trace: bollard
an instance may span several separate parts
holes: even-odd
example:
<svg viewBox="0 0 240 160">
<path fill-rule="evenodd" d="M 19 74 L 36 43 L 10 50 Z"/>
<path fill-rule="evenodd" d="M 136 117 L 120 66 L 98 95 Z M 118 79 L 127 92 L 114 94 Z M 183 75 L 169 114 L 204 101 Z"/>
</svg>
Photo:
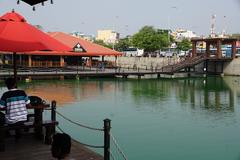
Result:
<svg viewBox="0 0 240 160">
<path fill-rule="evenodd" d="M 110 134 L 111 124 L 111 120 L 109 119 L 105 119 L 104 122 L 104 160 L 110 160 Z"/>
</svg>

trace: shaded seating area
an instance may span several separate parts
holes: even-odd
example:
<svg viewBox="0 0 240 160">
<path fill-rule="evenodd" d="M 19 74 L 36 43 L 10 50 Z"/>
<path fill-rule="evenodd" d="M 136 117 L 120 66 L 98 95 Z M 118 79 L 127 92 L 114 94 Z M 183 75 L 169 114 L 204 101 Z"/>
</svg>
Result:
<svg viewBox="0 0 240 160">
<path fill-rule="evenodd" d="M 223 54 L 222 50 L 222 46 L 225 45 L 230 45 L 231 47 L 231 51 L 228 56 L 233 59 L 236 57 L 237 49 L 237 39 L 231 38 L 194 38 L 190 41 L 192 41 L 192 55 L 190 56 L 195 57 L 199 55 L 199 54 L 203 54 L 204 56 L 208 58 L 212 57 L 216 59 L 220 59 L 224 57 L 226 57 L 227 56 Z M 197 46 L 198 43 L 205 43 L 206 45 L 206 49 L 200 53 L 198 53 Z"/>
</svg>

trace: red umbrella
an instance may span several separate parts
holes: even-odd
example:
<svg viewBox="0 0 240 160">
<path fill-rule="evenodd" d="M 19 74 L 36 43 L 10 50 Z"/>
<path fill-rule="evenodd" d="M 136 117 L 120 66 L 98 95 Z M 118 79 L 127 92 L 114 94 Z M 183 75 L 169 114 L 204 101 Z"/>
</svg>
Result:
<svg viewBox="0 0 240 160">
<path fill-rule="evenodd" d="M 72 49 L 46 34 L 35 27 L 27 23 L 25 19 L 19 14 L 13 11 L 11 13 L 7 13 L 1 17 L 0 18 L 0 51 L 13 52 L 14 52 L 14 76 L 16 79 L 16 52 L 35 51 L 71 51 Z"/>
</svg>

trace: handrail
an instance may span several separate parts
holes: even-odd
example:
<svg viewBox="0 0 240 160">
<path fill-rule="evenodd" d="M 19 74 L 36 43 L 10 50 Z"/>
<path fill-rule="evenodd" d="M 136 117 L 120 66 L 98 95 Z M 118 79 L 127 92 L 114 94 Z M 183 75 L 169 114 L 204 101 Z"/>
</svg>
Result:
<svg viewBox="0 0 240 160">
<path fill-rule="evenodd" d="M 93 148 L 104 148 L 104 146 L 99 146 L 86 144 L 78 141 L 75 139 L 71 137 L 71 139 L 75 141 L 84 146 L 90 147 Z M 57 125 L 58 130 L 63 133 L 67 133 L 64 131 L 62 130 L 64 129 L 62 129 L 58 126 Z"/>
<path fill-rule="evenodd" d="M 70 122 L 71 123 L 81 127 L 86 128 L 92 130 L 100 131 L 104 131 L 104 129 L 101 129 L 90 127 L 86 125 L 82 124 L 78 122 L 73 121 L 62 114 L 60 112 L 56 111 L 56 113 L 64 119 Z"/>
<path fill-rule="evenodd" d="M 105 119 L 104 122 L 104 129 L 101 129 L 90 127 L 86 125 L 82 124 L 78 122 L 76 122 L 68 118 L 61 113 L 55 110 L 55 113 L 64 119 L 70 122 L 71 123 L 81 127 L 86 128 L 91 130 L 100 131 L 104 131 L 104 144 L 103 146 L 91 145 L 77 141 L 78 140 L 71 138 L 75 141 L 84 146 L 90 147 L 93 148 L 104 148 L 104 160 L 110 160 L 110 156 L 114 160 L 114 157 L 110 150 L 110 139 L 111 139 L 117 150 L 124 159 L 124 160 L 128 160 L 126 156 L 122 150 L 121 149 L 119 145 L 114 137 L 110 132 L 111 124 L 109 119 Z M 62 129 L 58 126 L 57 127 L 61 133 L 67 133 Z M 54 100 L 52 103 L 53 106 L 57 104 L 56 103 Z M 54 118 L 53 116 L 52 118 Z"/>
<path fill-rule="evenodd" d="M 116 140 L 112 134 L 110 134 L 111 137 L 113 141 L 113 143 L 117 149 L 119 153 L 120 153 L 124 160 L 128 160 L 126 156 L 120 147 Z"/>
<path fill-rule="evenodd" d="M 200 56 L 187 58 L 188 59 L 183 60 L 178 63 L 175 64 L 162 67 L 162 73 L 163 71 L 168 72 L 173 72 L 185 67 L 190 66 L 191 66 L 200 62 L 205 59 L 207 58 L 203 55 Z"/>
<path fill-rule="evenodd" d="M 70 122 L 71 123 L 81 127 L 86 128 L 92 130 L 104 132 L 104 145 L 102 146 L 91 145 L 79 142 L 80 141 L 77 141 L 78 143 L 88 147 L 97 148 L 103 148 L 104 150 L 104 160 L 110 160 L 110 141 L 111 137 L 110 139 L 111 120 L 107 119 L 104 119 L 104 125 L 103 129 L 101 129 L 90 127 L 86 125 L 84 125 L 78 122 L 76 122 L 68 118 L 61 113 L 56 110 L 56 101 L 52 101 L 52 112 L 60 116 L 64 119 Z M 58 125 L 58 129 L 62 132 L 64 133 L 64 132 Z M 52 119 L 56 119 L 56 116 L 52 115 Z"/>
</svg>

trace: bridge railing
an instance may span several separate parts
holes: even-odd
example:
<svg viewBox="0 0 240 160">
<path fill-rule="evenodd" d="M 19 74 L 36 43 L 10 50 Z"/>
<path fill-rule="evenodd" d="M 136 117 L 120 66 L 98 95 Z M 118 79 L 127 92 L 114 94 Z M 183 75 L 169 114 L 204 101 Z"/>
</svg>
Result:
<svg viewBox="0 0 240 160">
<path fill-rule="evenodd" d="M 186 67 L 190 67 L 196 64 L 201 62 L 202 61 L 206 59 L 207 58 L 203 55 L 199 55 L 201 56 L 194 57 L 190 57 L 183 60 L 175 64 L 162 67 L 161 71 L 164 72 L 174 72 L 178 70 Z"/>
</svg>

